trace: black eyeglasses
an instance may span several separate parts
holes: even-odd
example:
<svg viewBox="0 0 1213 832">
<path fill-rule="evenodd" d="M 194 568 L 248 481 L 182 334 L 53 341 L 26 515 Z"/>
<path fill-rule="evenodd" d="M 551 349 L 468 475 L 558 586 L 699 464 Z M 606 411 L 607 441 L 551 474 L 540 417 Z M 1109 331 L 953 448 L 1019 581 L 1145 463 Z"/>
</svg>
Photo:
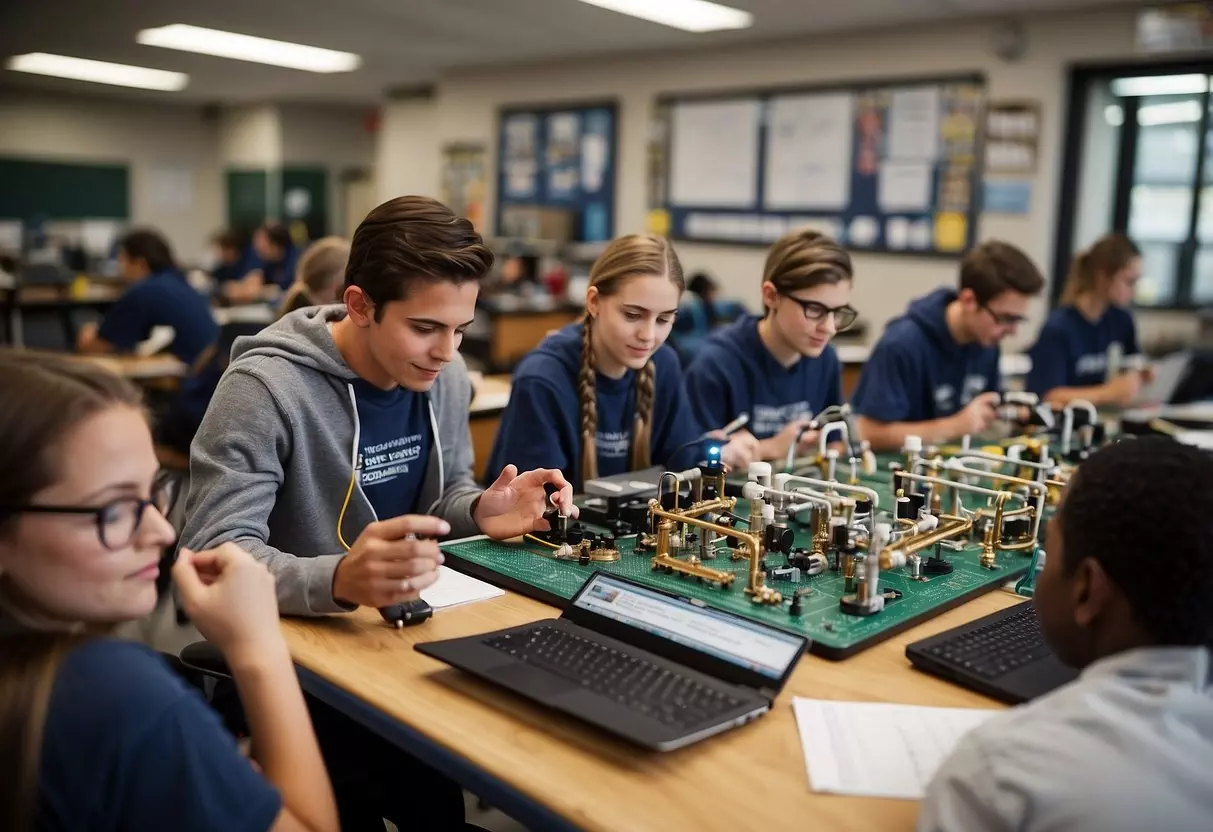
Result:
<svg viewBox="0 0 1213 832">
<path fill-rule="evenodd" d="M 169 487 L 165 485 L 156 488 L 153 492 L 151 499 L 125 498 L 117 499 L 100 506 L 60 506 L 33 504 L 20 506 L 0 506 L 0 513 L 24 513 L 93 515 L 101 545 L 107 549 L 116 550 L 128 545 L 137 533 L 147 507 L 153 506 L 164 515 L 168 503 Z"/>
<path fill-rule="evenodd" d="M 858 312 L 854 307 L 847 305 L 836 307 L 830 307 L 815 301 L 805 300 L 796 297 L 784 291 L 778 291 L 779 294 L 800 305 L 807 320 L 818 322 L 823 320 L 828 315 L 832 313 L 836 330 L 841 331 L 845 330 L 854 324 L 858 317 Z"/>
<path fill-rule="evenodd" d="M 979 306 L 990 314 L 995 323 L 1001 326 L 1012 326 L 1022 324 L 1027 320 L 1027 316 L 997 312 L 984 303 Z"/>
</svg>

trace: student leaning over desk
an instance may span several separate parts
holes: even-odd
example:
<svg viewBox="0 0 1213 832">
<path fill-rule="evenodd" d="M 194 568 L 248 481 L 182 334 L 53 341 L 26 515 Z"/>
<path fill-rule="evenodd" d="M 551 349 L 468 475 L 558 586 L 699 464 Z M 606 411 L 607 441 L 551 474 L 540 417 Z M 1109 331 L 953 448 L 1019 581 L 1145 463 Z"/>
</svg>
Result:
<svg viewBox="0 0 1213 832">
<path fill-rule="evenodd" d="M 60 357 L 0 353 L 0 509 L 0 745 L 5 756 L 0 779 L 0 828 L 7 832 L 89 830 L 277 830 L 337 830 L 333 796 L 288 651 L 273 610 L 273 578 L 245 552 L 230 543 L 210 551 L 182 552 L 172 573 L 192 622 L 226 655 L 254 737 L 253 755 L 264 774 L 256 771 L 202 697 L 148 648 L 106 636 L 116 625 L 149 615 L 157 602 L 158 562 L 175 535 L 163 514 L 164 498 L 154 484 L 159 467 L 138 393 L 129 383 L 102 370 Z"/>
<path fill-rule="evenodd" d="M 1132 302 L 1136 283 L 1141 278 L 1141 258 L 1139 248 L 1123 234 L 1109 234 L 1074 259 L 1060 304 L 1048 317 L 1029 353 L 1032 363 L 1025 387 L 1056 407 L 1062 407 L 1077 397 L 1098 405 L 1127 405 L 1138 395 L 1145 373 L 1138 367 L 1121 373 L 1121 368 L 1109 366 L 1109 352 L 1117 353 L 1123 358 L 1139 352 L 1135 324 L 1128 308 Z"/>
<path fill-rule="evenodd" d="M 672 348 L 666 345 L 684 286 L 682 267 L 672 246 L 665 238 L 647 234 L 625 236 L 612 241 L 592 266 L 583 322 L 568 325 L 550 336 L 520 362 L 512 378 L 510 400 L 501 423 L 487 469 L 490 478 L 511 463 L 520 467 L 541 466 L 562 469 L 579 488 L 589 479 L 660 465 L 675 469 L 686 468 L 699 461 L 701 427 L 687 403 L 680 363 Z M 752 458 L 757 440 L 742 430 L 721 451 L 727 464 L 744 467 Z"/>
<path fill-rule="evenodd" d="M 999 342 L 1014 334 L 1026 317 L 1029 301 L 1043 289 L 1044 279 L 1030 259 L 1017 248 L 1001 241 L 987 241 L 968 252 L 961 263 L 958 290 L 942 288 L 912 302 L 905 315 L 890 321 L 864 367 L 852 400 L 859 429 L 875 450 L 898 450 L 908 435 L 917 435 L 932 443 L 986 431 L 994 421 L 1001 388 Z"/>
<path fill-rule="evenodd" d="M 1020 707 L 991 717 L 964 737 L 929 785 L 918 822 L 918 832 L 1206 832 L 1213 827 L 1213 546 L 1213 455 L 1166 438 L 1154 437 L 1116 443 L 1099 450 L 1078 468 L 1048 528 L 1046 546 L 1049 555 L 1036 586 L 1034 605 L 1046 640 L 1061 660 L 1083 670 L 1078 680 Z"/>
<path fill-rule="evenodd" d="M 183 362 L 192 365 L 201 353 L 213 343 L 218 331 L 207 301 L 192 288 L 176 265 L 169 245 L 161 235 L 151 230 L 136 230 L 128 233 L 118 242 L 118 261 L 122 276 L 132 283 L 107 312 L 99 326 L 90 324 L 81 328 L 77 340 L 77 351 L 90 354 L 105 354 L 132 351 L 141 341 L 148 339 L 154 327 L 165 326 L 174 329 L 174 337 L 167 350 Z"/>
<path fill-rule="evenodd" d="M 687 394 L 701 424 L 725 424 L 742 414 L 749 414 L 748 429 L 759 439 L 758 456 L 764 459 L 783 459 L 794 442 L 802 451 L 816 444 L 817 434 L 805 432 L 812 416 L 827 407 L 842 404 L 840 363 L 829 341 L 836 333 L 854 323 L 857 314 L 850 302 L 853 274 L 850 256 L 830 238 L 816 231 L 798 231 L 784 237 L 773 246 L 767 257 L 762 283 L 763 317 L 745 316 L 714 334 L 698 353 L 686 372 Z"/>
<path fill-rule="evenodd" d="M 360 605 L 383 608 L 413 599 L 436 580 L 442 558 L 436 538 L 483 533 L 500 540 L 547 528 L 545 483 L 557 486 L 557 505 L 575 516 L 571 488 L 558 471 L 506 469 L 487 491 L 473 482 L 468 416 L 471 386 L 457 350 L 464 330 L 473 320 L 480 279 L 488 272 L 493 256 L 470 224 L 433 199 L 401 196 L 374 209 L 354 233 L 342 304 L 305 309 L 290 314 L 253 337 L 239 339 L 191 448 L 191 483 L 183 541 L 195 549 L 236 541 L 269 567 L 276 578 L 279 610 L 291 616 L 348 612 Z M 336 789 L 344 829 L 381 828 L 383 816 L 407 828 L 444 829 L 463 822 L 460 790 L 330 709 L 318 705 L 312 711 Z M 401 792 L 398 783 L 413 777 L 415 788 Z"/>
</svg>

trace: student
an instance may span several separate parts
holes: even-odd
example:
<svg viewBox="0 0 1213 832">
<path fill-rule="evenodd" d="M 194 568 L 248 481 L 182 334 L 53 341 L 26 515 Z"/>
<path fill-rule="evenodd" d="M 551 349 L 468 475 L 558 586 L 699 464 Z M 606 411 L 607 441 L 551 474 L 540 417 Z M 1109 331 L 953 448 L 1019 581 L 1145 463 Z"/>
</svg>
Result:
<svg viewBox="0 0 1213 832">
<path fill-rule="evenodd" d="M 268 222 L 257 229 L 253 236 L 253 252 L 255 256 L 249 262 L 249 270 L 242 279 L 224 284 L 223 291 L 228 299 L 237 303 L 253 302 L 260 298 L 264 287 L 276 286 L 285 291 L 293 282 L 299 254 L 288 229 L 280 223 Z"/>
<path fill-rule="evenodd" d="M 1045 282 L 1038 269 L 1022 251 L 1004 242 L 990 241 L 976 247 L 965 255 L 960 268 L 959 291 L 942 288 L 912 302 L 905 315 L 890 321 L 863 369 L 853 400 L 859 429 L 875 451 L 900 449 L 907 435 L 917 435 L 928 441 L 941 441 L 984 432 L 994 423 L 1000 390 L 999 342 L 1013 334 L 1025 319 L 1030 299 L 1041 291 Z"/>
<path fill-rule="evenodd" d="M 288 290 L 282 301 L 279 317 L 306 307 L 336 303 L 340 300 L 350 249 L 349 242 L 339 237 L 331 236 L 320 239 L 310 245 L 299 260 L 295 281 Z"/>
<path fill-rule="evenodd" d="M 628 235 L 610 243 L 591 269 L 583 322 L 569 325 L 548 337 L 517 366 L 512 380 L 510 401 L 503 416 L 487 469 L 490 477 L 512 464 L 520 467 L 543 466 L 563 470 L 580 489 L 586 480 L 659 465 L 680 470 L 699 462 L 701 428 L 688 407 L 679 362 L 672 349 L 664 345 L 670 333 L 684 284 L 681 265 L 669 241 L 656 235 Z M 742 467 L 750 462 L 756 441 L 743 430 L 724 447 L 725 462 Z"/>
<path fill-rule="evenodd" d="M 211 272 L 212 279 L 219 285 L 244 278 L 250 270 L 249 266 L 250 256 L 245 240 L 239 232 L 233 229 L 229 229 L 216 234 L 212 239 L 216 264 Z"/>
<path fill-rule="evenodd" d="M 1078 469 L 1047 532 L 1048 556 L 1033 599 L 1044 635 L 1059 658 L 1083 672 L 1077 680 L 1026 705 L 992 717 L 965 736 L 930 784 L 918 821 L 919 832 L 976 832 L 1066 830 L 1070 832 L 1137 832 L 1154 828 L 1175 832 L 1206 832 L 1213 814 L 1213 571 L 1213 458 L 1207 452 L 1159 437 L 1123 441 L 1099 450 Z M 1160 541 L 1153 553 L 1165 561 L 1149 557 L 1148 541 Z"/>
<path fill-rule="evenodd" d="M 1109 234 L 1073 260 L 1060 304 L 1048 317 L 1029 355 L 1033 363 L 1026 382 L 1026 388 L 1054 406 L 1062 407 L 1077 397 L 1098 405 L 1127 405 L 1137 396 L 1143 379 L 1140 371 L 1110 372 L 1107 355 L 1114 344 L 1121 356 L 1137 355 L 1138 345 L 1134 321 L 1128 309 L 1133 299 L 1135 286 L 1141 275 L 1141 258 L 1139 248 L 1123 234 Z"/>
<path fill-rule="evenodd" d="M 195 550 L 235 541 L 268 566 L 276 578 L 280 613 L 307 616 L 348 612 L 359 606 L 385 608 L 414 598 L 436 580 L 442 558 L 435 538 L 483 533 L 499 540 L 547 528 L 545 483 L 557 486 L 557 506 L 575 517 L 572 490 L 559 471 L 506 469 L 486 491 L 474 484 L 468 414 L 471 386 L 457 350 L 463 333 L 473 319 L 480 280 L 492 265 L 492 254 L 469 223 L 432 199 L 400 196 L 374 209 L 354 233 L 342 304 L 294 311 L 253 337 L 239 339 L 193 443 L 184 543 Z M 362 812 L 368 828 L 387 818 L 406 828 L 442 829 L 464 816 L 459 787 L 409 760 L 384 741 L 326 709 L 314 710 L 322 745 L 334 776 L 344 829 L 356 828 L 350 816 Z M 420 784 L 410 797 L 397 787 L 411 778 Z"/>
<path fill-rule="evenodd" d="M 688 396 L 700 424 L 725 424 L 743 413 L 750 415 L 749 430 L 760 440 L 757 453 L 762 459 L 782 459 L 805 430 L 812 416 L 826 407 L 842 403 L 839 361 L 829 341 L 839 331 L 853 325 L 858 313 L 849 305 L 853 275 L 850 256 L 829 237 L 814 231 L 799 231 L 785 236 L 773 246 L 766 260 L 761 291 L 765 315 L 743 317 L 710 337 L 688 369 L 686 377 Z M 803 451 L 816 442 L 816 433 L 803 435 L 797 450 Z"/>
<path fill-rule="evenodd" d="M 127 234 L 119 243 L 118 262 L 123 277 L 133 283 L 107 312 L 99 326 L 92 324 L 82 327 L 77 338 L 77 351 L 90 354 L 103 354 L 132 351 L 138 343 L 147 339 L 155 326 L 172 326 L 175 335 L 167 350 L 190 366 L 214 340 L 218 330 L 207 301 L 192 288 L 174 262 L 170 248 L 162 236 L 152 230 L 136 230 Z"/>
<path fill-rule="evenodd" d="M 150 649 L 105 635 L 116 625 L 151 614 L 157 600 L 156 580 L 162 550 L 175 536 L 164 516 L 163 495 L 153 487 L 158 465 L 137 391 L 126 381 L 73 359 L 0 351 L 0 468 L 6 472 L 0 480 L 0 736 L 6 757 L 0 782 L 0 828 L 7 830 L 146 829 L 169 830 L 337 830 L 333 796 L 290 657 L 273 610 L 273 578 L 236 545 L 180 554 L 172 574 L 193 624 L 223 652 L 239 690 L 253 735 L 256 770 L 201 696 Z"/>
</svg>

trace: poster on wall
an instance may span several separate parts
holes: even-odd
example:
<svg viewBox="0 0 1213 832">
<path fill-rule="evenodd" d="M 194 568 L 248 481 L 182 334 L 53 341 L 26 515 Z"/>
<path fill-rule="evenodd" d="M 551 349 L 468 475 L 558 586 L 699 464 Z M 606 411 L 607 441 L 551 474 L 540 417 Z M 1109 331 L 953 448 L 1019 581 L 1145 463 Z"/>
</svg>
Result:
<svg viewBox="0 0 1213 832">
<path fill-rule="evenodd" d="M 468 218 L 477 230 L 484 233 L 484 204 L 487 179 L 487 154 L 485 146 L 479 143 L 453 143 L 443 147 L 442 190 L 442 200 L 456 215 Z"/>
<path fill-rule="evenodd" d="M 535 114 L 521 113 L 510 116 L 504 123 L 504 149 L 502 163 L 504 171 L 504 194 L 507 198 L 522 199 L 533 197 L 537 193 L 538 155 L 539 140 L 538 129 L 539 118 Z"/>
</svg>

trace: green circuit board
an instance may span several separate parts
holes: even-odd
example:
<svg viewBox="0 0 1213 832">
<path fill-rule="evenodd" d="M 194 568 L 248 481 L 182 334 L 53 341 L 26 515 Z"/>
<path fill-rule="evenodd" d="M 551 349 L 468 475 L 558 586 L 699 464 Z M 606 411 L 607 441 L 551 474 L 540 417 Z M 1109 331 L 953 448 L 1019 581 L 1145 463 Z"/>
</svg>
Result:
<svg viewBox="0 0 1213 832">
<path fill-rule="evenodd" d="M 550 549 L 536 543 L 506 544 L 476 537 L 443 545 L 449 566 L 504 587 L 559 606 L 572 597 L 595 570 L 616 574 L 672 593 L 703 601 L 708 605 L 810 637 L 812 651 L 827 658 L 842 659 L 965 601 L 1024 575 L 1032 561 L 1031 552 L 998 552 L 996 569 L 986 569 L 979 564 L 981 545 L 968 539 L 958 551 L 940 550 L 953 567 L 952 573 L 912 579 L 907 567 L 880 572 L 880 591 L 896 590 L 900 597 L 886 600 L 885 610 L 864 618 L 843 613 L 838 600 L 846 593 L 841 572 L 829 570 L 815 576 L 802 576 L 798 582 L 784 579 L 768 580 L 767 584 L 785 597 L 779 605 L 757 604 L 745 592 L 749 560 L 732 560 L 727 549 L 704 566 L 735 573 L 736 579 L 726 587 L 652 569 L 650 553 L 634 553 L 635 537 L 618 539 L 619 561 L 581 565 L 571 560 L 555 560 Z M 892 501 L 887 478 L 864 478 L 863 484 L 876 489 L 881 497 L 881 520 Z M 795 547 L 810 548 L 812 536 L 809 528 L 797 525 Z M 801 589 L 801 613 L 791 615 L 791 594 Z M 739 500 L 735 511 L 743 517 L 748 513 L 748 501 Z M 783 557 L 770 553 L 766 566 L 780 566 Z M 971 508 L 986 504 L 983 497 L 964 501 Z"/>
</svg>

